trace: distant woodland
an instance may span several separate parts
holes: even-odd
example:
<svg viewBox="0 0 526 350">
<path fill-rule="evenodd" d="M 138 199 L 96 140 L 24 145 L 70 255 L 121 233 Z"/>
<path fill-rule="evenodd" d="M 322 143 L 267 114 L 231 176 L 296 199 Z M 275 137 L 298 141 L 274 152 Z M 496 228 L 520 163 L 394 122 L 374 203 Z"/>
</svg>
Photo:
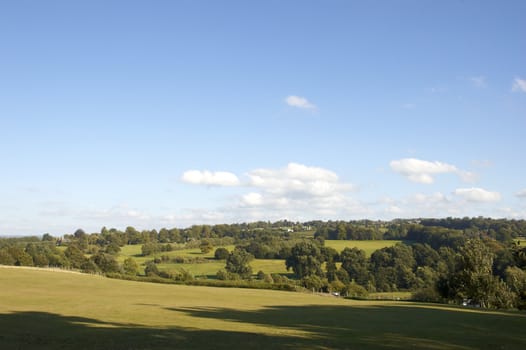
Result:
<svg viewBox="0 0 526 350">
<path fill-rule="evenodd" d="M 103 227 L 98 233 L 87 233 L 81 229 L 61 237 L 55 237 L 47 233 L 39 237 L 0 238 L 0 265 L 51 267 L 77 270 L 82 272 L 104 274 L 109 277 L 163 283 L 181 283 L 230 287 L 308 290 L 364 299 L 371 292 L 411 291 L 413 300 L 462 304 L 466 306 L 488 308 L 526 309 L 526 220 L 491 219 L 479 217 L 380 221 L 363 220 L 355 221 L 312 221 L 303 223 L 286 221 L 212 225 L 196 225 L 191 227 L 140 231 L 128 226 L 124 231 Z M 211 278 L 197 278 L 183 269 L 176 273 L 167 273 L 157 266 L 171 259 L 167 252 L 198 247 L 202 253 L 214 252 L 213 259 L 224 262 L 224 267 Z M 376 240 L 396 240 L 402 243 L 377 249 L 368 256 L 364 250 L 347 247 L 340 251 L 325 245 L 328 240 L 351 241 Z M 268 274 L 262 271 L 253 271 L 250 263 L 256 259 L 281 259 L 289 274 Z M 137 256 L 119 257 L 123 246 L 140 245 L 140 264 Z"/>
</svg>

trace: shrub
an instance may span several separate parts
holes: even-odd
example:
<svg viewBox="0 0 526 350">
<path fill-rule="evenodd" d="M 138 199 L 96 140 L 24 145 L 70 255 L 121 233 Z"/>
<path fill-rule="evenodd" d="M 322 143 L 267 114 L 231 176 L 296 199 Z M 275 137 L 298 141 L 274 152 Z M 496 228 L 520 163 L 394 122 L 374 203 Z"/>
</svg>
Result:
<svg viewBox="0 0 526 350">
<path fill-rule="evenodd" d="M 221 248 L 217 248 L 214 254 L 214 258 L 218 260 L 223 260 L 227 259 L 230 253 L 229 252 L 226 248 L 220 247 Z"/>
<path fill-rule="evenodd" d="M 419 289 L 412 293 L 411 298 L 412 299 L 416 301 L 427 302 L 440 302 L 443 300 L 437 290 L 433 287 L 426 287 L 428 288 L 423 288 Z"/>
<path fill-rule="evenodd" d="M 346 287 L 343 291 L 344 294 L 349 297 L 358 298 L 365 298 L 369 295 L 366 289 L 360 285 L 359 285 L 353 281 L 353 282 L 350 283 L 346 285 Z"/>
</svg>

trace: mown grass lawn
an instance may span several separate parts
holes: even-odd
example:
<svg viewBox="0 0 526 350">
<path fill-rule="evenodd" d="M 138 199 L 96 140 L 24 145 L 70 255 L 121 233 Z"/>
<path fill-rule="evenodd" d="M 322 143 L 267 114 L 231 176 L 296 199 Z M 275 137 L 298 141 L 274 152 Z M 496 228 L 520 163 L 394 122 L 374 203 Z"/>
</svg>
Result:
<svg viewBox="0 0 526 350">
<path fill-rule="evenodd" d="M 241 349 L 476 349 L 526 349 L 526 314 L 517 312 L 495 312 L 457 307 L 405 302 L 371 301 L 357 301 L 311 294 L 262 290 L 166 285 L 107 279 L 99 276 L 25 269 L 9 267 L 0 270 L 0 349 Z"/>
</svg>

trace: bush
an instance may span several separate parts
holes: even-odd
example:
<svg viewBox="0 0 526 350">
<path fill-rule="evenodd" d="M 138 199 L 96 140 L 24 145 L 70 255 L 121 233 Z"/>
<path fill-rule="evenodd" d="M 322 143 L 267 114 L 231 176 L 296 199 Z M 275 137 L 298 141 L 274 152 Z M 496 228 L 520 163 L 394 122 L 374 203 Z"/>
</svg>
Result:
<svg viewBox="0 0 526 350">
<path fill-rule="evenodd" d="M 344 294 L 349 297 L 356 298 L 365 298 L 369 295 L 366 289 L 360 285 L 359 285 L 353 281 L 353 282 L 350 283 L 346 285 L 346 287 L 343 291 Z"/>
<path fill-rule="evenodd" d="M 216 273 L 216 277 L 218 280 L 229 281 L 236 281 L 241 279 L 241 278 L 238 274 L 226 271 L 227 270 L 221 269 Z"/>
<path fill-rule="evenodd" d="M 269 275 L 260 270 L 257 274 L 257 279 L 263 281 L 267 283 L 272 283 L 274 282 L 273 278 Z"/>
<path fill-rule="evenodd" d="M 223 260 L 227 259 L 230 253 L 229 252 L 226 248 L 220 247 L 221 248 L 217 248 L 214 254 L 214 258 L 217 260 Z"/>
<path fill-rule="evenodd" d="M 213 248 L 213 246 L 209 241 L 203 240 L 199 246 L 200 249 L 203 254 L 206 254 L 210 252 Z"/>
<path fill-rule="evenodd" d="M 436 289 L 437 288 L 430 287 L 426 287 L 428 288 L 423 288 L 419 289 L 412 293 L 411 298 L 412 300 L 424 302 L 442 302 L 442 298 Z"/>
<path fill-rule="evenodd" d="M 347 287 L 344 283 L 338 280 L 331 281 L 328 287 L 330 292 L 336 292 L 341 294 L 345 292 Z"/>
<path fill-rule="evenodd" d="M 228 272 L 226 270 L 220 269 L 222 270 L 218 270 L 216 274 L 216 278 L 219 280 L 227 280 L 228 278 Z"/>
<path fill-rule="evenodd" d="M 148 276 L 159 276 L 159 271 L 156 265 L 153 261 L 150 261 L 146 263 L 145 271 L 145 275 Z"/>
</svg>

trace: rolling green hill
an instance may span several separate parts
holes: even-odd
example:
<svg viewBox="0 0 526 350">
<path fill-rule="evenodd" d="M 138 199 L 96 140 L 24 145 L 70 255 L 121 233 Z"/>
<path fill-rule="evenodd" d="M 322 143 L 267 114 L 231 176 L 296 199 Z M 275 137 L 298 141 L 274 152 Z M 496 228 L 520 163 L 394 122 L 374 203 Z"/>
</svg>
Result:
<svg viewBox="0 0 526 350">
<path fill-rule="evenodd" d="M 210 278 L 214 278 L 218 270 L 224 269 L 225 265 L 224 260 L 216 260 L 213 258 L 216 247 L 211 251 L 203 254 L 199 248 L 180 249 L 167 252 L 158 253 L 154 255 L 144 256 L 141 255 L 141 245 L 127 245 L 121 248 L 118 259 L 121 264 L 128 257 L 132 257 L 141 265 L 155 257 L 165 256 L 171 259 L 176 257 L 191 258 L 202 258 L 204 261 L 197 263 L 174 263 L 170 261 L 159 264 L 158 268 L 169 273 L 179 272 L 182 268 L 195 276 L 206 276 Z M 365 251 L 368 257 L 376 250 L 403 242 L 399 240 L 325 240 L 325 246 L 333 248 L 340 252 L 347 247 L 351 248 L 356 247 Z M 292 271 L 287 271 L 285 265 L 285 261 L 278 259 L 254 259 L 250 264 L 255 275 L 260 270 L 268 274 L 288 274 Z M 224 246 L 230 251 L 234 250 L 234 245 Z"/>
<path fill-rule="evenodd" d="M 354 301 L 319 295 L 262 290 L 218 288 L 156 284 L 107 279 L 99 276 L 10 267 L 0 269 L 0 349 L 263 349 L 396 349 L 419 348 L 446 349 L 526 349 L 526 314 L 516 312 L 493 312 L 458 307 L 402 302 L 370 301 Z"/>
</svg>

